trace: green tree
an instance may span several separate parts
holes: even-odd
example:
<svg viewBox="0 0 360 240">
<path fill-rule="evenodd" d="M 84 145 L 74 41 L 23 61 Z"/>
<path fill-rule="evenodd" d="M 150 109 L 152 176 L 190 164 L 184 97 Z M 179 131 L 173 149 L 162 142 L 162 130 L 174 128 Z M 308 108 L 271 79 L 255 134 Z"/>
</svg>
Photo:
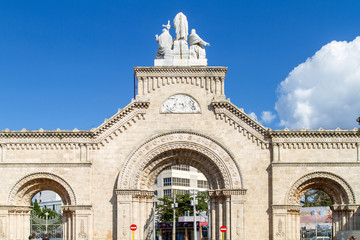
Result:
<svg viewBox="0 0 360 240">
<path fill-rule="evenodd" d="M 171 205 L 173 202 L 173 198 L 168 196 L 161 198 L 157 199 L 161 202 L 157 205 L 156 210 L 156 215 L 157 215 L 160 222 L 172 222 L 173 220 L 173 207 L 172 209 Z M 193 216 L 193 206 L 191 206 L 192 195 L 188 194 L 183 194 L 181 195 L 177 195 L 176 197 L 176 201 L 178 204 L 178 208 L 176 208 L 176 217 L 183 216 L 184 216 L 186 211 L 188 211 L 191 216 Z M 200 192 L 197 196 L 198 204 L 196 207 L 196 211 L 199 212 L 207 211 L 208 207 L 207 206 L 208 193 L 206 192 Z"/>
<path fill-rule="evenodd" d="M 33 206 L 33 210 L 36 214 L 38 217 L 41 213 L 41 209 L 39 205 L 38 204 L 37 199 L 35 199 L 35 202 L 31 202 L 31 206 Z"/>
<path fill-rule="evenodd" d="M 324 206 L 328 206 L 332 205 L 332 203 L 331 199 L 328 194 L 320 190 L 311 190 L 307 192 L 306 192 L 303 197 L 301 201 L 301 204 L 303 204 L 303 207 L 309 207 Z"/>
<path fill-rule="evenodd" d="M 48 214 L 48 218 L 52 218 L 58 215 L 58 213 L 57 212 L 45 207 L 41 209 L 37 201 L 37 199 L 36 198 L 34 202 L 31 202 L 31 206 L 33 207 L 33 212 L 35 212 L 36 216 L 40 217 L 41 218 L 45 218 L 46 216 L 46 211 Z"/>
</svg>

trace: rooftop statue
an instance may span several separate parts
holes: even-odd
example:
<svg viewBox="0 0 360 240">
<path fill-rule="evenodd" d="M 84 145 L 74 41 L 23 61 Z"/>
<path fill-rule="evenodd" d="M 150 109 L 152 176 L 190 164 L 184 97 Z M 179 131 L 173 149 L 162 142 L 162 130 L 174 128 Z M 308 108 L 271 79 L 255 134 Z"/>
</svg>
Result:
<svg viewBox="0 0 360 240">
<path fill-rule="evenodd" d="M 156 53 L 156 58 L 154 64 L 156 66 L 207 66 L 206 52 L 204 46 L 210 46 L 210 44 L 202 40 L 196 33 L 194 29 L 192 31 L 189 37 L 190 49 L 188 43 L 188 24 L 187 17 L 181 12 L 175 16 L 173 21 L 174 27 L 170 26 L 170 21 L 168 21 L 167 25 L 163 25 L 163 32 L 160 36 L 156 35 L 156 40 L 159 44 L 159 48 Z M 170 28 L 175 28 L 175 38 L 173 39 L 170 33 Z"/>
<path fill-rule="evenodd" d="M 196 33 L 196 29 L 192 29 L 189 37 L 190 53 L 190 59 L 206 59 L 206 54 L 204 46 L 210 46 L 210 44 L 201 39 Z"/>
<path fill-rule="evenodd" d="M 176 32 L 176 36 L 175 40 L 179 40 L 183 39 L 186 40 L 188 35 L 188 22 L 186 16 L 181 12 L 180 11 L 175 17 L 173 21 L 175 28 Z"/>
<path fill-rule="evenodd" d="M 163 32 L 160 36 L 156 35 L 155 34 L 156 39 L 156 43 L 157 41 L 159 44 L 159 48 L 156 53 L 156 59 L 164 59 L 166 53 L 170 53 L 172 47 L 173 41 L 172 37 L 169 32 L 169 28 L 165 28 L 164 27 Z"/>
</svg>

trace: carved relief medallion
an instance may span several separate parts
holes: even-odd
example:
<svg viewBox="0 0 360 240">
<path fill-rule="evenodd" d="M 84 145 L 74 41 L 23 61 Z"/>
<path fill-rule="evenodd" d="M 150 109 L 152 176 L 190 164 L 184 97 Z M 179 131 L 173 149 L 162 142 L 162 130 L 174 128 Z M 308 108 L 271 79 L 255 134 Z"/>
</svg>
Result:
<svg viewBox="0 0 360 240">
<path fill-rule="evenodd" d="M 163 104 L 161 108 L 161 113 L 200 113 L 200 109 L 199 105 L 196 100 L 189 96 L 184 94 L 177 94 L 168 98 Z"/>
</svg>

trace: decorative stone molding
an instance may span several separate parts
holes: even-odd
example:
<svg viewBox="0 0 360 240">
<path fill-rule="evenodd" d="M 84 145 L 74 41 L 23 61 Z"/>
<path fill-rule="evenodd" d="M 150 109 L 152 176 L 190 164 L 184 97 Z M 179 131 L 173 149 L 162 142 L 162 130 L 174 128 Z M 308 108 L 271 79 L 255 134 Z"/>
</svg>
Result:
<svg viewBox="0 0 360 240">
<path fill-rule="evenodd" d="M 300 212 L 301 206 L 299 205 L 279 205 L 273 204 L 272 207 L 273 210 L 285 210 L 289 212 Z"/>
<path fill-rule="evenodd" d="M 270 165 L 272 165 L 272 167 L 360 167 L 360 163 L 356 162 L 303 162 L 305 163 L 299 162 L 274 162 Z"/>
<path fill-rule="evenodd" d="M 207 167 L 209 176 L 213 173 L 220 173 L 215 179 L 221 179 L 223 186 L 213 186 L 214 189 L 221 188 L 228 188 L 226 189 L 239 188 L 243 190 L 244 186 L 239 166 L 233 155 L 221 144 L 217 141 L 203 134 L 190 131 L 178 130 L 159 134 L 147 140 L 133 151 L 127 159 L 122 171 L 120 172 L 118 180 L 118 189 L 144 189 L 153 184 L 153 182 L 147 184 L 152 177 L 148 175 L 164 166 L 160 167 L 161 163 L 165 163 L 171 159 L 177 159 L 178 164 L 182 159 L 187 158 L 195 160 L 190 162 L 190 164 L 198 162 Z M 192 158 L 193 154 L 197 155 L 194 159 Z"/>
<path fill-rule="evenodd" d="M 46 186 L 47 190 L 53 190 L 60 196 L 62 200 L 65 205 L 70 204 L 76 204 L 76 198 L 74 192 L 69 184 L 63 179 L 55 174 L 43 172 L 33 173 L 26 176 L 21 179 L 14 185 L 9 194 L 7 202 L 8 205 L 17 205 L 21 202 L 27 204 L 25 203 L 30 203 L 31 198 L 35 192 L 43 190 L 44 186 Z"/>
<path fill-rule="evenodd" d="M 0 205 L 0 210 L 6 210 L 10 212 L 19 212 L 30 213 L 32 211 L 33 207 L 29 206 L 22 206 L 6 205 Z"/>
<path fill-rule="evenodd" d="M 240 133 L 252 140 L 255 143 L 263 148 L 269 148 L 270 138 L 268 137 L 268 133 L 270 130 L 264 127 L 255 120 L 250 117 L 242 110 L 238 108 L 229 101 L 213 101 L 211 104 L 215 110 L 216 118 L 219 120 L 223 120 L 231 126 Z"/>
<path fill-rule="evenodd" d="M 208 191 L 210 197 L 226 196 L 224 197 L 226 197 L 234 195 L 241 195 L 245 196 L 247 191 L 247 189 L 224 189 L 220 190 L 212 190 Z"/>
<path fill-rule="evenodd" d="M 149 105 L 149 102 L 133 101 L 127 106 L 102 124 L 97 128 L 90 130 L 80 130 L 75 129 L 72 131 L 63 130 L 47 131 L 42 130 L 34 131 L 27 130 L 17 131 L 8 131 L 10 130 L 0 131 L 0 145 L 6 150 L 48 150 L 65 149 L 67 150 L 80 149 L 82 145 L 86 144 L 91 149 L 97 149 L 102 145 L 111 140 L 111 138 L 121 133 L 133 125 L 139 120 L 144 119 L 144 115 Z"/>
<path fill-rule="evenodd" d="M 357 210 L 358 208 L 359 210 L 360 205 L 354 204 L 348 204 L 344 205 L 334 204 L 335 205 L 331 205 L 330 208 L 333 211 L 353 211 L 353 212 Z"/>
<path fill-rule="evenodd" d="M 136 197 L 152 198 L 156 195 L 154 195 L 154 191 L 144 190 L 140 190 L 122 189 L 119 189 L 115 190 L 116 195 L 124 195 Z"/>
<path fill-rule="evenodd" d="M 106 121 L 93 131 L 94 135 L 93 138 L 95 138 L 96 142 L 100 142 L 105 139 L 111 135 L 115 136 L 119 133 L 121 133 L 126 130 L 138 121 L 144 119 L 144 115 L 146 112 L 147 107 L 148 109 L 150 102 L 134 101 L 133 102 Z"/>
<path fill-rule="evenodd" d="M 357 134 L 357 130 L 325 130 L 319 129 L 321 130 L 273 130 L 269 131 L 269 135 L 272 139 L 272 143 L 281 143 L 282 149 L 356 149 L 358 143 L 360 138 Z"/>
<path fill-rule="evenodd" d="M 71 211 L 84 210 L 88 210 L 88 211 L 92 210 L 92 205 L 65 205 L 61 206 L 62 210 L 65 211 Z"/>
<path fill-rule="evenodd" d="M 85 167 L 87 168 L 91 167 L 92 164 L 88 162 L 78 163 L 40 163 L 42 162 L 36 163 L 19 163 L 13 162 L 15 163 L 8 162 L 4 162 L 6 163 L 0 163 L 0 168 L 14 168 L 20 167 L 18 168 L 29 167 L 35 167 L 39 168 L 44 167 L 49 167 L 62 168 L 66 167 L 77 168 L 81 168 Z"/>
<path fill-rule="evenodd" d="M 138 80 L 138 92 L 137 99 L 147 95 L 157 89 L 167 85 L 180 84 L 186 84 L 196 86 L 205 90 L 206 91 L 222 98 L 225 98 L 224 91 L 224 81 L 227 70 L 227 67 L 135 67 L 134 70 Z"/>
<path fill-rule="evenodd" d="M 172 75 L 179 76 L 202 76 L 206 74 L 212 75 L 220 77 L 225 77 L 228 68 L 226 67 L 134 67 L 134 71 L 135 71 L 137 77 L 150 76 L 150 77 L 161 76 L 170 76 L 168 75 L 174 76 Z"/>
<path fill-rule="evenodd" d="M 87 235 L 85 231 L 85 228 L 84 219 L 81 219 L 80 222 L 80 231 L 78 235 L 79 238 L 87 239 Z"/>
<path fill-rule="evenodd" d="M 286 196 L 285 202 L 289 204 L 295 204 L 299 203 L 300 199 L 304 193 L 314 188 L 319 189 L 327 193 L 332 199 L 335 204 L 356 204 L 355 196 L 354 192 L 350 186 L 345 180 L 338 176 L 332 173 L 326 172 L 314 172 L 306 175 L 297 180 L 293 185 L 288 192 Z"/>
</svg>

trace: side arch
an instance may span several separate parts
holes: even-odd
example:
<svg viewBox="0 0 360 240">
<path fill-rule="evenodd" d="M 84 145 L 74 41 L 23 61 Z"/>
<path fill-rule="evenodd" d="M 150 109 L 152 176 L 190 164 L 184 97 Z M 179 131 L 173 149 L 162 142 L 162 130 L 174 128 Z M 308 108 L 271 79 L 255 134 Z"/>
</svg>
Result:
<svg viewBox="0 0 360 240">
<path fill-rule="evenodd" d="M 347 182 L 342 178 L 332 173 L 326 172 L 314 172 L 305 175 L 296 181 L 292 186 L 288 192 L 285 201 L 288 204 L 292 204 L 294 205 L 299 204 L 301 197 L 308 191 L 313 189 L 317 189 L 321 190 L 329 195 L 333 202 L 333 204 L 356 204 L 355 194 L 353 190 Z"/>
<path fill-rule="evenodd" d="M 62 200 L 64 205 L 76 205 L 76 197 L 74 192 L 70 185 L 66 181 L 60 177 L 54 174 L 45 172 L 39 172 L 30 174 L 22 178 L 14 185 L 9 194 L 7 202 L 8 205 L 20 205 L 24 206 L 29 205 L 32 197 L 38 192 L 44 190 L 50 190 L 56 192 L 60 196 Z"/>
<path fill-rule="evenodd" d="M 191 131 L 178 130 L 159 134 L 148 139 L 133 151 L 128 157 L 122 170 L 119 174 L 117 185 L 117 189 L 131 189 L 148 190 L 155 180 L 157 174 L 167 167 L 176 164 L 186 164 L 196 167 L 208 177 L 209 183 L 212 183 L 212 189 L 244 189 L 244 184 L 239 166 L 235 159 L 234 155 L 219 142 L 212 138 L 204 134 Z"/>
</svg>

